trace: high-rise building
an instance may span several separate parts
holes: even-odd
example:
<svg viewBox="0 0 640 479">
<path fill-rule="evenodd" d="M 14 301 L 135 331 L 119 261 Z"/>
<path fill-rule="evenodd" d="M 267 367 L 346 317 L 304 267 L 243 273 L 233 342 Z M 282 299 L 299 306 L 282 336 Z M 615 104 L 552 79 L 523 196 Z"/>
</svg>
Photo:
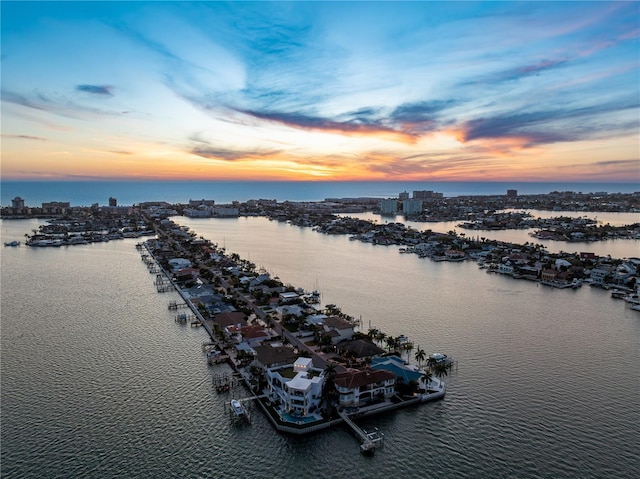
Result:
<svg viewBox="0 0 640 479">
<path fill-rule="evenodd" d="M 110 197 L 108 202 L 110 207 L 114 207 L 117 206 L 117 199 L 112 197 Z"/>
<path fill-rule="evenodd" d="M 383 199 L 380 203 L 381 214 L 391 215 L 395 215 L 398 210 L 398 199 Z"/>
<path fill-rule="evenodd" d="M 409 193 L 405 191 L 399 194 L 399 200 L 401 201 L 409 199 Z"/>
<path fill-rule="evenodd" d="M 14 197 L 16 198 L 12 199 L 12 208 L 17 209 L 23 209 L 25 205 L 24 204 L 24 199 L 23 199 L 20 197 Z"/>
<path fill-rule="evenodd" d="M 430 190 L 421 190 L 419 191 L 413 191 L 413 199 L 427 199 L 442 198 L 443 194 L 442 193 L 438 193 Z"/>
<path fill-rule="evenodd" d="M 402 210 L 403 214 L 408 215 L 413 215 L 422 213 L 423 206 L 423 202 L 421 199 L 417 199 L 413 199 L 405 200 L 402 204 Z"/>
<path fill-rule="evenodd" d="M 508 189 L 507 192 L 506 196 L 509 198 L 516 198 L 518 195 L 517 190 L 513 189 Z"/>
</svg>

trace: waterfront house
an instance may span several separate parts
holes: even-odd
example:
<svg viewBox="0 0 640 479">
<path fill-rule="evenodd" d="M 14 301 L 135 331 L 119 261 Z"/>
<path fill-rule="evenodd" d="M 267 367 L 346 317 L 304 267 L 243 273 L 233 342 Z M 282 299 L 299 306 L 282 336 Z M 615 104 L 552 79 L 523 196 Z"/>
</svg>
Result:
<svg viewBox="0 0 640 479">
<path fill-rule="evenodd" d="M 168 260 L 169 265 L 174 273 L 182 269 L 191 267 L 191 263 L 188 259 L 182 258 L 172 258 Z"/>
<path fill-rule="evenodd" d="M 292 364 L 299 355 L 290 347 L 284 345 L 279 341 L 272 343 L 264 343 L 253 348 L 256 353 L 256 365 L 260 367 L 265 371 L 270 368 Z"/>
<path fill-rule="evenodd" d="M 240 328 L 236 331 L 241 335 L 241 340 L 247 343 L 251 346 L 256 346 L 263 342 L 272 338 L 271 333 L 265 327 L 253 325 L 248 325 Z"/>
<path fill-rule="evenodd" d="M 351 355 L 358 359 L 371 358 L 379 356 L 385 353 L 385 350 L 374 344 L 371 340 L 364 338 L 358 339 L 342 342 L 336 347 L 342 356 Z"/>
<path fill-rule="evenodd" d="M 329 316 L 323 321 L 323 330 L 332 337 L 332 344 L 336 345 L 340 342 L 352 339 L 354 332 L 354 326 L 349 322 L 337 316 Z"/>
<path fill-rule="evenodd" d="M 323 370 L 314 367 L 311 358 L 298 357 L 293 364 L 286 365 L 267 369 L 268 394 L 271 401 L 279 403 L 282 411 L 298 416 L 306 416 L 316 411 L 320 405 L 324 381 Z"/>
<path fill-rule="evenodd" d="M 612 268 L 601 265 L 599 267 L 591 269 L 590 276 L 592 284 L 599 285 L 604 285 L 607 277 L 612 276 L 613 271 Z"/>
<path fill-rule="evenodd" d="M 252 291 L 254 290 L 264 282 L 270 280 L 270 274 L 268 273 L 263 273 L 252 279 L 249 283 L 249 290 Z"/>
<path fill-rule="evenodd" d="M 283 304 L 290 303 L 298 299 L 299 299 L 299 295 L 297 293 L 293 292 L 283 292 L 279 294 L 279 296 L 280 302 Z"/>
<path fill-rule="evenodd" d="M 298 305 L 284 305 L 276 308 L 277 313 L 282 317 L 289 315 L 295 316 L 297 318 L 303 317 L 303 312 L 302 308 Z"/>
<path fill-rule="evenodd" d="M 200 272 L 197 268 L 188 267 L 186 268 L 182 268 L 175 271 L 175 276 L 176 280 L 181 280 L 183 281 L 191 279 L 195 279 L 199 276 Z"/>
<path fill-rule="evenodd" d="M 242 327 L 247 325 L 247 322 L 245 314 L 237 311 L 231 312 L 225 312 L 217 314 L 213 317 L 213 321 L 217 324 L 223 329 L 229 326 L 233 325 Z"/>
<path fill-rule="evenodd" d="M 312 326 L 310 325 L 320 326 L 322 325 L 324 321 L 328 316 L 324 314 L 314 314 L 307 316 L 305 319 L 306 324 Z"/>
<path fill-rule="evenodd" d="M 508 260 L 505 262 L 503 262 L 498 265 L 498 270 L 497 268 L 498 273 L 504 274 L 513 275 L 514 271 L 514 268 L 512 262 Z"/>
<path fill-rule="evenodd" d="M 377 400 L 387 399 L 391 397 L 395 394 L 395 389 L 396 375 L 389 371 L 367 368 L 365 369 L 347 369 L 346 371 L 337 373 L 334 377 L 334 383 L 339 394 L 339 404 L 342 406 L 362 406 Z"/>
<path fill-rule="evenodd" d="M 449 261 L 460 261 L 464 260 L 466 256 L 464 252 L 462 250 L 456 249 L 449 249 L 444 252 L 445 257 Z"/>
<path fill-rule="evenodd" d="M 400 378 L 407 384 L 412 381 L 419 381 L 423 374 L 416 366 L 407 364 L 399 357 L 394 355 L 372 358 L 371 368 L 377 370 L 383 370 L 391 372 L 398 378 Z"/>
<path fill-rule="evenodd" d="M 629 261 L 625 261 L 616 267 L 613 282 L 617 284 L 623 284 L 629 281 L 638 274 L 638 270 L 636 266 L 633 262 Z"/>
<path fill-rule="evenodd" d="M 508 256 L 508 260 L 513 264 L 518 265 L 522 265 L 527 264 L 528 260 L 529 260 L 528 255 L 525 254 L 520 252 L 516 252 L 514 253 L 513 253 Z"/>
<path fill-rule="evenodd" d="M 553 269 L 546 268 L 542 270 L 541 275 L 541 280 L 547 282 L 551 282 L 555 281 L 558 274 L 558 271 L 557 271 Z"/>
</svg>

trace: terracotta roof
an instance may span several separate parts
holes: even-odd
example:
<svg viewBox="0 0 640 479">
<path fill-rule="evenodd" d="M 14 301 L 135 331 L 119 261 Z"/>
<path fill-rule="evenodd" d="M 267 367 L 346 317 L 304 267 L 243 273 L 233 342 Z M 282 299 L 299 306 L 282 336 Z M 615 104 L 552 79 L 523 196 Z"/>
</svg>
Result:
<svg viewBox="0 0 640 479">
<path fill-rule="evenodd" d="M 374 370 L 369 368 L 365 370 L 357 370 L 351 369 L 341 373 L 337 373 L 334 378 L 334 383 L 338 386 L 352 389 L 370 384 L 378 383 L 396 378 L 396 375 L 388 371 L 382 370 Z"/>
<path fill-rule="evenodd" d="M 242 328 L 241 329 L 242 335 L 246 338 L 253 339 L 251 338 L 267 337 L 270 335 L 265 328 L 257 326 L 247 326 Z"/>
</svg>

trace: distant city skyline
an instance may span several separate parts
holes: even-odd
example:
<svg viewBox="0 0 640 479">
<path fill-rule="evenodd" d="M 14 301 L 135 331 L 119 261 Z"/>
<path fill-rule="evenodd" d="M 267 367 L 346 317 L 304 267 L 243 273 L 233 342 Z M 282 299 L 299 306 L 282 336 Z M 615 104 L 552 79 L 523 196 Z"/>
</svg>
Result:
<svg viewBox="0 0 640 479">
<path fill-rule="evenodd" d="M 2 1 L 2 18 L 2 154 L 2 179 L 98 180 L 103 179 L 492 181 L 640 182 L 640 2 L 22 2 Z"/>
</svg>

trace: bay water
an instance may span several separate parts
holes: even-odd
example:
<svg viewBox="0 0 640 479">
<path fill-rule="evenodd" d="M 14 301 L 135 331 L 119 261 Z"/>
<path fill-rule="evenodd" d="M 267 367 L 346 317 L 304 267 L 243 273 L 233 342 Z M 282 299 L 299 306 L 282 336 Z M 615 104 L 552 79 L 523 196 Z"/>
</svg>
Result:
<svg viewBox="0 0 640 479">
<path fill-rule="evenodd" d="M 363 328 L 375 327 L 392 336 L 403 334 L 429 353 L 440 352 L 453 356 L 459 364 L 445 379 L 448 390 L 444 400 L 365 419 L 361 424 L 366 428 L 378 427 L 385 435 L 385 445 L 371 458 L 360 455 L 356 438 L 343 426 L 302 438 L 278 434 L 255 406 L 250 425 L 233 424 L 229 416 L 228 399 L 247 394 L 239 388 L 228 394 L 217 394 L 212 378 L 229 370 L 226 365 L 208 366 L 200 345 L 207 340 L 205 331 L 176 323 L 167 306 L 176 293 L 157 293 L 133 239 L 50 249 L 3 247 L 1 262 L 1 469 L 2 478 L 107 478 L 111 477 L 252 478 L 366 477 L 375 478 L 631 478 L 640 477 L 640 313 L 601 289 L 558 290 L 483 272 L 474 262 L 446 263 L 399 254 L 397 247 L 376 246 L 260 218 L 196 219 L 177 217 L 177 221 L 296 287 L 321 290 L 323 304 L 333 303 L 362 322 Z M 2 241 L 18 240 L 42 223 L 38 220 L 2 220 Z"/>
</svg>

